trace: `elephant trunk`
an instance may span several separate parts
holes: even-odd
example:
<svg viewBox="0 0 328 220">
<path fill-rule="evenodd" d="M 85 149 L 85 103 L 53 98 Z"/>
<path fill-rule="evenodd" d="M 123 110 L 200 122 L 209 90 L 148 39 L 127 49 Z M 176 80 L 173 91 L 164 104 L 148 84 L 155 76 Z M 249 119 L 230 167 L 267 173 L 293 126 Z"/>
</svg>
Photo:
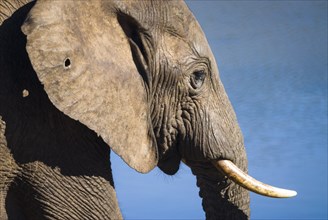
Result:
<svg viewBox="0 0 328 220">
<path fill-rule="evenodd" d="M 222 174 L 217 171 L 214 166 L 210 163 L 192 164 L 191 169 L 193 174 L 196 175 L 197 181 L 197 185 L 200 189 L 199 195 L 203 200 L 202 202 L 203 208 L 206 214 L 206 219 L 248 219 L 250 214 L 249 208 L 249 204 L 250 200 L 248 191 L 233 182 Z"/>
</svg>

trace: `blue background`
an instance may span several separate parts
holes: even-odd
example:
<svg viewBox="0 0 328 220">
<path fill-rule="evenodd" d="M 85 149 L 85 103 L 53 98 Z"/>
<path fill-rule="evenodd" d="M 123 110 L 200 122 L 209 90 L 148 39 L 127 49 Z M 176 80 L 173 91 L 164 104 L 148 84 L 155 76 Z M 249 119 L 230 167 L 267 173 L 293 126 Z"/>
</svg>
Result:
<svg viewBox="0 0 328 220">
<path fill-rule="evenodd" d="M 249 174 L 263 181 L 278 186 L 293 189 L 298 192 L 297 197 L 289 199 L 273 199 L 251 194 L 251 219 L 327 219 L 327 1 L 187 1 L 188 5 L 195 15 L 205 32 L 220 69 L 220 75 L 235 110 L 244 135 L 246 148 L 249 160 Z M 116 188 L 123 215 L 126 219 L 205 219 L 194 177 L 188 168 L 182 165 L 178 173 L 172 177 L 164 174 L 157 168 L 148 174 L 140 174 L 131 169 L 116 155 L 112 154 L 112 165 Z"/>
</svg>

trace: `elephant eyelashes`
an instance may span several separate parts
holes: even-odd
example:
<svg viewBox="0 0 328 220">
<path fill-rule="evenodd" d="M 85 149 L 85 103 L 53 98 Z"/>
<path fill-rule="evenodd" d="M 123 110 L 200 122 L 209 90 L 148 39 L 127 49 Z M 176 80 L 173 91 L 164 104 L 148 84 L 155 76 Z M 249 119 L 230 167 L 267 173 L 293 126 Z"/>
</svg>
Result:
<svg viewBox="0 0 328 220">
<path fill-rule="evenodd" d="M 198 70 L 200 71 L 196 71 L 192 73 L 190 80 L 191 85 L 193 89 L 197 89 L 201 88 L 204 82 L 206 74 L 204 70 Z"/>
<path fill-rule="evenodd" d="M 69 69 L 71 66 L 71 62 L 69 58 L 66 58 L 64 62 L 64 67 L 65 69 Z"/>
</svg>

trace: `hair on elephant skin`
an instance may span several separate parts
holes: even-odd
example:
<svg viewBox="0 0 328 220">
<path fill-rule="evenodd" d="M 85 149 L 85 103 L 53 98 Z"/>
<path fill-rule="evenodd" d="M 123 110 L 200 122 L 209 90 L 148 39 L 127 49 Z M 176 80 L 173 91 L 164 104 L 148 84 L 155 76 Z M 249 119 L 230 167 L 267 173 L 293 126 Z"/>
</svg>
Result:
<svg viewBox="0 0 328 220">
<path fill-rule="evenodd" d="M 175 175 L 182 160 L 188 165 L 196 177 L 207 219 L 248 219 L 250 214 L 248 189 L 255 190 L 241 179 L 247 175 L 247 159 L 242 135 L 233 109 L 220 79 L 215 59 L 199 24 L 183 1 L 142 1 L 100 0 L 86 1 L 60 0 L 56 1 L 46 0 L 32 1 L 6 0 L 0 2 L 0 176 L 0 219 L 122 219 L 115 192 L 109 157 L 111 149 L 118 154 L 130 167 L 145 174 L 157 166 L 167 175 Z M 230 167 L 235 167 L 237 171 L 229 172 Z M 260 194 L 267 193 L 265 188 Z"/>
</svg>

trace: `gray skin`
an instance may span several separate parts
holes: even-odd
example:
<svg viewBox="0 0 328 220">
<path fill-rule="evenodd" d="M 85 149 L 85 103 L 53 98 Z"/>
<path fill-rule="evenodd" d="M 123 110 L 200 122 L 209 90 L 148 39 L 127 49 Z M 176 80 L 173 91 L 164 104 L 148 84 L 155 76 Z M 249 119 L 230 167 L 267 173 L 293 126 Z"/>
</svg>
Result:
<svg viewBox="0 0 328 220">
<path fill-rule="evenodd" d="M 177 172 L 182 158 L 187 161 L 196 177 L 207 219 L 249 219 L 249 193 L 219 173 L 211 164 L 211 160 L 225 159 L 230 160 L 247 173 L 247 160 L 242 137 L 235 114 L 220 80 L 216 63 L 203 32 L 184 2 L 176 1 L 82 1 L 40 1 L 28 3 L 23 1 L 0 2 L 0 118 L 0 219 L 117 219 L 122 218 L 117 202 L 109 160 L 110 147 L 130 166 L 143 174 L 157 166 L 166 174 L 172 175 Z"/>
</svg>

